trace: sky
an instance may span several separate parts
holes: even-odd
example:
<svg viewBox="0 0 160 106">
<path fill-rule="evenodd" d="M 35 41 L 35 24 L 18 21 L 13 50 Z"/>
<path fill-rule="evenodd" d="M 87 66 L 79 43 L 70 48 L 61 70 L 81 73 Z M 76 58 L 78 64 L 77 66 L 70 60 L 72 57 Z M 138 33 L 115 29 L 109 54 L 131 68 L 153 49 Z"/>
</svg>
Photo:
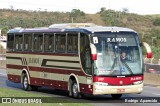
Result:
<svg viewBox="0 0 160 106">
<path fill-rule="evenodd" d="M 101 7 L 105 7 L 107 9 L 112 9 L 117 11 L 121 11 L 124 9 L 122 8 L 127 8 L 129 11 L 129 13 L 135 13 L 143 15 L 152 14 L 160 14 L 160 0 L 0 0 L 0 8 L 9 8 L 13 7 L 13 9 L 18 9 L 31 10 L 52 11 L 69 12 L 73 9 L 80 9 L 80 10 L 85 12 L 86 13 L 93 14 L 98 12 L 99 10 L 100 12 Z"/>
</svg>

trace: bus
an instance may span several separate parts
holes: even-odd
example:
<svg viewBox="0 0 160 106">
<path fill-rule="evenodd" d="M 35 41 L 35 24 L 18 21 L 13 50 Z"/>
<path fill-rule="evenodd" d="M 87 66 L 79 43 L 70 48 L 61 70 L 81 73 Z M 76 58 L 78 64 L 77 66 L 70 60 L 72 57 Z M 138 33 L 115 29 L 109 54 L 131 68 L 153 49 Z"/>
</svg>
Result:
<svg viewBox="0 0 160 106">
<path fill-rule="evenodd" d="M 146 49 L 147 53 L 146 54 L 148 58 L 152 57 L 150 46 L 146 43 L 141 43 L 137 32 L 129 28 L 100 26 L 90 23 L 68 23 L 64 24 L 54 24 L 48 27 L 42 28 L 15 28 L 8 31 L 7 38 L 7 52 L 6 56 L 7 62 L 6 67 L 8 80 L 17 83 L 21 83 L 24 90 L 36 90 L 40 87 L 50 87 L 56 89 L 67 90 L 70 97 L 77 98 L 84 94 L 98 95 L 107 94 L 111 94 L 112 98 L 118 99 L 124 94 L 131 94 L 133 93 L 138 94 L 142 92 L 143 88 L 143 75 L 144 69 L 143 65 L 142 44 Z M 125 56 L 125 60 L 121 59 L 122 55 Z"/>
</svg>

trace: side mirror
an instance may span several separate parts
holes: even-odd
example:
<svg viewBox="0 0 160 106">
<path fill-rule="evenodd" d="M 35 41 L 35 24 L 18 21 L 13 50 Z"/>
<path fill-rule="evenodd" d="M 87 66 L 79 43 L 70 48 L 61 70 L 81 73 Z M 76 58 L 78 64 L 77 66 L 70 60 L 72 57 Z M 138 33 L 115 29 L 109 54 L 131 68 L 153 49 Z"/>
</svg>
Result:
<svg viewBox="0 0 160 106">
<path fill-rule="evenodd" d="M 151 48 L 148 43 L 144 42 L 143 41 L 143 46 L 144 46 L 147 52 L 147 58 L 152 58 L 152 55 Z"/>
<path fill-rule="evenodd" d="M 91 43 L 90 45 L 91 51 L 91 59 L 93 60 L 97 60 L 97 51 L 95 45 Z"/>
</svg>

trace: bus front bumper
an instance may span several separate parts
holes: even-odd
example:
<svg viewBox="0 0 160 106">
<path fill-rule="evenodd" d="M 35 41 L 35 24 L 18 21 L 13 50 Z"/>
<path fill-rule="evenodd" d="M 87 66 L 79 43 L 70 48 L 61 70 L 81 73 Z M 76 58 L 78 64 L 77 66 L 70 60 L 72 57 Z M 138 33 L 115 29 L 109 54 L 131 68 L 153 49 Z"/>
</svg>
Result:
<svg viewBox="0 0 160 106">
<path fill-rule="evenodd" d="M 93 85 L 93 93 L 94 95 L 105 94 L 133 94 L 131 93 L 135 94 L 133 93 L 137 94 L 135 93 L 141 93 L 143 89 L 143 83 L 135 85 L 131 85 L 117 86 L 112 86 L 106 85 L 100 84 L 102 85 L 95 83 Z"/>
</svg>

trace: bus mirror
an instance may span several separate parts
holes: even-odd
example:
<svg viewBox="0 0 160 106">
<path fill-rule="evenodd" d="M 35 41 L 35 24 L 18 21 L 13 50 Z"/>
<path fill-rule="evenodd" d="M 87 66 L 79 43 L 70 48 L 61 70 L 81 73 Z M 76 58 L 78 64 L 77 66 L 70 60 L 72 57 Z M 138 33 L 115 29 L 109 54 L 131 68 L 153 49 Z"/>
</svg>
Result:
<svg viewBox="0 0 160 106">
<path fill-rule="evenodd" d="M 97 52 L 96 48 L 94 44 L 90 44 L 91 52 L 91 59 L 93 60 L 97 60 Z"/>
<path fill-rule="evenodd" d="M 144 42 L 143 41 L 143 46 L 144 46 L 147 52 L 147 58 L 152 58 L 152 55 L 151 48 L 148 43 Z"/>
</svg>

